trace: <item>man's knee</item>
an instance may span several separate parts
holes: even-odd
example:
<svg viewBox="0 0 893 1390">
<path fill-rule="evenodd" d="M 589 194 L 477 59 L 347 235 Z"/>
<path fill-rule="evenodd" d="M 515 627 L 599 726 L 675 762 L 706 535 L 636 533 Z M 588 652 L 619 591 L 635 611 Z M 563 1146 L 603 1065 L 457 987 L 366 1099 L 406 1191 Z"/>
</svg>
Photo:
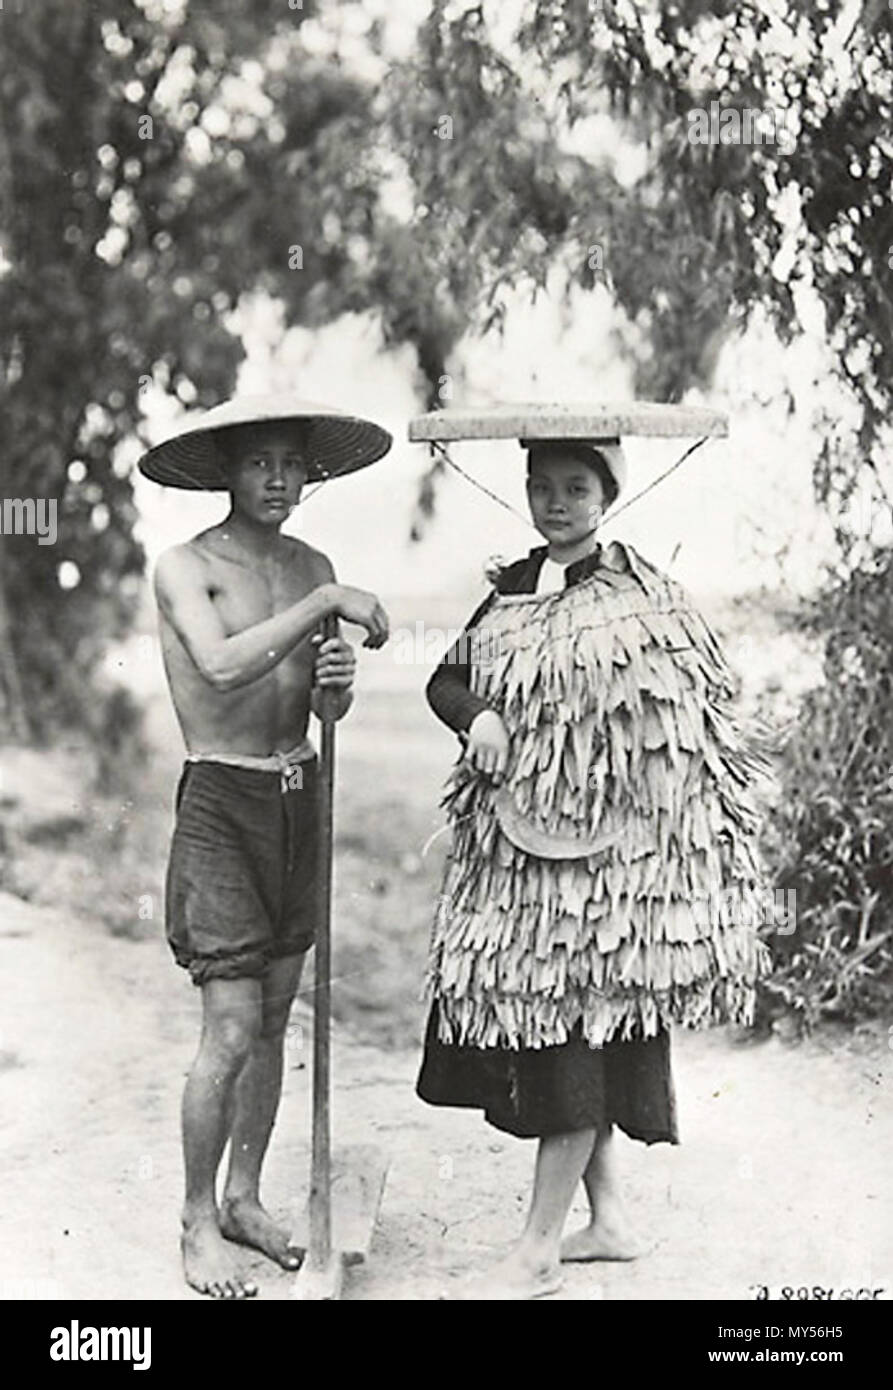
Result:
<svg viewBox="0 0 893 1390">
<path fill-rule="evenodd" d="M 207 986 L 205 991 L 204 1042 L 222 1062 L 237 1065 L 243 1062 L 257 1042 L 261 1032 L 263 1017 L 261 991 L 256 981 L 232 982 L 226 981 Z"/>
<path fill-rule="evenodd" d="M 260 1038 L 262 1022 L 259 1009 L 252 1009 L 248 1015 L 226 1015 L 215 1020 L 211 1030 L 213 1044 L 217 1051 L 236 1062 L 243 1062 Z"/>
<path fill-rule="evenodd" d="M 233 1015 L 216 1018 L 204 1032 L 204 1043 L 213 1055 L 216 1068 L 231 1072 L 237 1072 L 245 1062 L 260 1036 L 260 1010 L 249 1017 L 240 1017 Z"/>
</svg>

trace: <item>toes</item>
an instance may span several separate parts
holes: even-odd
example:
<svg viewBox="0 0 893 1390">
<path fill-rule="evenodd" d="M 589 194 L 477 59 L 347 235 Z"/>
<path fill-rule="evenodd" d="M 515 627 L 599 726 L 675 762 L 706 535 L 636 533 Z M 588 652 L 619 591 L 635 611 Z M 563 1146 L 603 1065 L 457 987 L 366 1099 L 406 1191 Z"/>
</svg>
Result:
<svg viewBox="0 0 893 1390">
<path fill-rule="evenodd" d="M 205 1292 L 213 1298 L 219 1299 L 224 1297 L 223 1287 L 217 1281 L 212 1281 L 205 1286 Z"/>
</svg>

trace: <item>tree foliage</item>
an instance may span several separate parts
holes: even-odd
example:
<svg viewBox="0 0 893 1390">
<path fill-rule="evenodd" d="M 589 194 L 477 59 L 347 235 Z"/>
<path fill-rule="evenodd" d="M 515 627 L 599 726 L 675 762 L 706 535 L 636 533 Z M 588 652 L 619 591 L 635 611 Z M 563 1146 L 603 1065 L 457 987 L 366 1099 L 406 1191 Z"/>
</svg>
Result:
<svg viewBox="0 0 893 1390">
<path fill-rule="evenodd" d="M 55 0 L 24 8 L 11 1 L 0 14 L 0 431 L 4 495 L 58 500 L 59 542 L 42 547 L 25 534 L 0 537 L 0 644 L 7 724 L 39 732 L 49 717 L 80 721 L 91 708 L 90 677 L 105 642 L 124 631 L 133 613 L 144 558 L 134 538 L 130 460 L 116 454 L 118 444 L 143 429 L 140 393 L 154 381 L 189 403 L 213 403 L 229 393 L 243 349 L 228 320 L 243 291 L 265 287 L 283 298 L 289 322 L 318 322 L 361 302 L 356 268 L 378 199 L 374 161 L 363 157 L 372 133 L 369 87 L 339 68 L 299 53 L 300 25 L 311 13 L 268 0 L 163 5 L 152 0 L 93 0 L 86 6 Z"/>
<path fill-rule="evenodd" d="M 531 0 L 512 39 L 497 45 L 490 22 L 496 8 L 433 2 L 414 61 L 402 72 L 394 121 L 416 191 L 418 237 L 438 251 L 433 263 L 465 319 L 484 329 L 498 319 L 503 293 L 525 283 L 537 291 L 555 266 L 586 289 L 600 273 L 633 328 L 628 340 L 642 394 L 674 401 L 693 385 L 709 385 L 719 347 L 759 309 L 768 313 L 783 341 L 805 332 L 797 291 L 807 289 L 819 298 L 838 375 L 862 409 L 859 436 L 840 439 L 830 426 L 816 477 L 821 499 L 831 502 L 850 493 L 860 468 L 877 463 L 893 378 L 893 207 L 891 184 L 893 88 L 893 14 L 880 0 L 866 0 L 859 10 L 841 0 L 783 0 L 777 5 L 667 0 Z M 715 104 L 722 110 L 763 112 L 762 143 L 692 142 L 692 113 Z M 428 117 L 439 109 L 454 116 L 453 142 L 428 139 L 420 107 Z M 626 144 L 642 167 L 631 177 L 611 158 L 615 144 Z M 593 273 L 592 245 L 603 250 L 603 270 Z M 613 139 L 594 123 L 611 117 Z"/>
<path fill-rule="evenodd" d="M 796 289 L 808 285 L 821 301 L 839 373 L 863 409 L 858 440 L 829 429 L 818 472 L 819 495 L 833 505 L 875 461 L 893 375 L 890 167 L 891 41 L 889 13 L 872 2 L 847 32 L 843 0 L 762 5 L 569 0 L 527 0 L 511 34 L 498 7 L 432 0 L 408 59 L 392 63 L 380 85 L 302 44 L 303 23 L 331 21 L 338 7 L 286 6 L 283 0 L 94 0 L 80 7 L 54 0 L 27 7 L 11 0 L 0 14 L 0 425 L 6 495 L 57 497 L 62 510 L 60 542 L 42 549 L 25 537 L 0 537 L 0 617 L 6 701 L 37 721 L 55 705 L 76 711 L 102 641 L 127 625 L 142 559 L 135 543 L 127 459 L 115 461 L 118 442 L 141 428 L 140 389 L 151 379 L 192 403 L 213 402 L 229 392 L 242 349 L 228 318 L 243 292 L 262 287 L 282 300 L 286 325 L 321 323 L 346 310 L 377 310 L 385 343 L 412 343 L 431 405 L 460 337 L 500 326 L 510 291 L 540 292 L 554 274 L 586 289 L 603 279 L 628 320 L 627 343 L 642 394 L 669 401 L 710 378 L 720 345 L 761 306 L 786 338 L 801 332 Z M 794 132 L 794 144 L 691 143 L 691 111 L 713 103 L 759 108 Z M 77 585 L 59 589 L 61 561 L 77 565 Z M 381 60 L 379 28 L 367 22 L 365 48 Z M 436 468 L 422 487 L 423 510 L 433 505 Z M 632 167 L 612 158 L 618 141 L 632 152 Z"/>
<path fill-rule="evenodd" d="M 890 10 L 871 0 L 856 17 L 842 0 L 786 0 L 771 8 L 755 0 L 735 3 L 530 0 L 512 37 L 496 31 L 497 7 L 433 1 L 414 59 L 397 74 L 391 122 L 415 190 L 414 236 L 426 248 L 442 294 L 461 324 L 481 330 L 500 325 L 507 293 L 527 284 L 535 295 L 558 270 L 567 286 L 605 282 L 630 327 L 624 338 L 641 395 L 672 402 L 693 386 L 709 387 L 720 348 L 761 310 L 785 342 L 805 331 L 798 292 L 807 291 L 819 301 L 838 375 L 862 411 L 858 437 L 841 433 L 830 420 L 816 470 L 817 495 L 836 512 L 879 459 L 893 376 L 893 205 L 891 198 L 893 59 Z M 722 110 L 761 113 L 760 143 L 692 142 L 693 112 Z M 431 138 L 438 114 L 453 118 L 453 140 Z M 626 164 L 613 158 L 617 145 L 628 151 Z"/>
</svg>

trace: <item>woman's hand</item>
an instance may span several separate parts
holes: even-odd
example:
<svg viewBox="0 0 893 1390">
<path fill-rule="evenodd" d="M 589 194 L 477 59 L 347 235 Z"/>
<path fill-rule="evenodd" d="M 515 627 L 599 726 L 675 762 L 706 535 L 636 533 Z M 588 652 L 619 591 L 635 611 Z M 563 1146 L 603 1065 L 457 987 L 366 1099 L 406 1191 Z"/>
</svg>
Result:
<svg viewBox="0 0 893 1390">
<path fill-rule="evenodd" d="M 469 727 L 465 755 L 466 760 L 476 771 L 490 777 L 498 785 L 503 779 L 507 766 L 509 747 L 509 737 L 502 720 L 494 710 L 484 710 L 476 716 Z"/>
</svg>

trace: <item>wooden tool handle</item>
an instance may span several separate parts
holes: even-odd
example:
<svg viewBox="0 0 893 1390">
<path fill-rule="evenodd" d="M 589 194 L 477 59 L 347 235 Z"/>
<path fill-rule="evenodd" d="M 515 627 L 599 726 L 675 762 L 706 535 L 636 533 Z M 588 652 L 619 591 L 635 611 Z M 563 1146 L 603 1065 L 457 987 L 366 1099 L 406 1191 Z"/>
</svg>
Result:
<svg viewBox="0 0 893 1390">
<path fill-rule="evenodd" d="M 332 724 L 337 720 L 341 707 L 341 692 L 332 688 L 317 688 L 315 703 L 315 711 L 322 724 Z M 339 633 L 338 617 L 334 614 L 330 614 L 323 620 L 322 629 L 322 641 L 338 637 Z"/>
<path fill-rule="evenodd" d="M 312 1158 L 311 1167 L 309 1268 L 317 1273 L 328 1268 L 332 1257 L 330 1097 L 331 955 L 331 905 L 333 838 L 333 807 L 335 752 L 335 722 L 326 717 L 324 706 L 330 692 L 321 691 L 316 710 L 320 723 L 320 751 L 317 781 L 317 823 L 316 936 L 314 970 L 314 1014 L 312 1112 Z M 337 620 L 333 614 L 323 624 L 323 638 L 337 634 Z"/>
</svg>

